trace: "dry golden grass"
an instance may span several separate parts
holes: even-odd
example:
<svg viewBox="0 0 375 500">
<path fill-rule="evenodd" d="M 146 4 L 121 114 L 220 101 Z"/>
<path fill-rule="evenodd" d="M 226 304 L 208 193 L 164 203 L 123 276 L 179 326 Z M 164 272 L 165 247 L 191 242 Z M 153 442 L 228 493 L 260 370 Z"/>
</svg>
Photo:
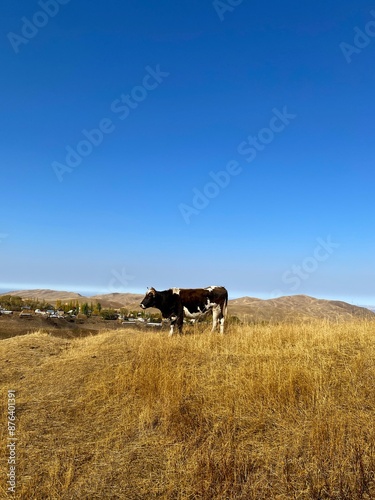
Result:
<svg viewBox="0 0 375 500">
<path fill-rule="evenodd" d="M 194 329 L 192 334 L 170 338 L 163 332 L 116 331 L 74 340 L 61 339 L 38 333 L 0 341 L 1 388 L 0 412 L 6 414 L 7 389 L 16 389 L 17 489 L 13 498 L 29 500 L 56 499 L 171 499 L 180 500 L 345 499 L 350 500 L 375 498 L 375 435 L 374 420 L 375 398 L 375 322 L 359 321 L 337 325 L 322 321 L 305 324 L 232 326 L 224 336 Z M 1 461 L 0 497 L 6 498 L 7 462 Z M 3 417 L 0 432 L 1 444 L 7 441 L 7 423 Z M 2 457 L 7 457 L 4 443 Z"/>
</svg>

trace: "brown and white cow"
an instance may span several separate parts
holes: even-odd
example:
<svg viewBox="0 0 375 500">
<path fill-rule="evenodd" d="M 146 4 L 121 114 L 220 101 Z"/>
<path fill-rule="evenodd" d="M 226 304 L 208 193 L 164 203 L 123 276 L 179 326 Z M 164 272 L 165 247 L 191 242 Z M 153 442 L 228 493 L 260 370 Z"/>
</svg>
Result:
<svg viewBox="0 0 375 500">
<path fill-rule="evenodd" d="M 185 289 L 173 288 L 163 291 L 158 291 L 153 288 L 148 289 L 145 296 L 140 304 L 143 309 L 154 307 L 160 310 L 163 318 L 169 319 L 171 323 L 170 331 L 170 335 L 173 335 L 174 329 L 176 323 L 180 334 L 182 330 L 184 316 L 188 318 L 197 318 L 212 311 L 213 317 L 213 324 L 212 331 L 214 331 L 217 325 L 220 324 L 220 333 L 224 334 L 224 323 L 227 312 L 228 292 L 224 287 L 218 286 L 211 286 L 206 288 L 190 289 Z"/>
</svg>

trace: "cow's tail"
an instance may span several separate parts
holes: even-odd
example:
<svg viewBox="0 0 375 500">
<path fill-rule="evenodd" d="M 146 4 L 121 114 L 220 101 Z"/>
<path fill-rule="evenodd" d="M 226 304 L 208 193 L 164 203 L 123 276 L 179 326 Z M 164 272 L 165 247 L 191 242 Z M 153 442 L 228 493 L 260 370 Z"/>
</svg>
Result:
<svg viewBox="0 0 375 500">
<path fill-rule="evenodd" d="M 225 319 L 227 317 L 228 301 L 228 293 L 226 289 L 225 291 L 225 295 L 223 309 L 223 315 Z"/>
</svg>

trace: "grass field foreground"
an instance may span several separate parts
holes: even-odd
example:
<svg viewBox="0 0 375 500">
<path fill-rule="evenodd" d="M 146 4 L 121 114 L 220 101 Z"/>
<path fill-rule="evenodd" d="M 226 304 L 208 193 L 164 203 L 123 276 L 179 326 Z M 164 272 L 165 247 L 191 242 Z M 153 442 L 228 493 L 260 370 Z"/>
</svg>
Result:
<svg viewBox="0 0 375 500">
<path fill-rule="evenodd" d="M 17 499 L 170 499 L 181 500 L 344 499 L 351 500 L 375 498 L 375 322 L 357 321 L 336 324 L 323 321 L 295 324 L 232 326 L 226 335 L 212 334 L 202 327 L 191 328 L 190 334 L 169 338 L 165 332 L 113 331 L 86 338 L 66 340 L 40 332 L 0 341 L 1 388 L 0 414 L 7 415 L 7 390 L 16 390 L 16 494 L 10 496 Z M 7 448 L 2 444 L 0 496 L 6 498 Z M 0 432 L 1 443 L 7 443 L 7 426 L 4 416 Z"/>
</svg>

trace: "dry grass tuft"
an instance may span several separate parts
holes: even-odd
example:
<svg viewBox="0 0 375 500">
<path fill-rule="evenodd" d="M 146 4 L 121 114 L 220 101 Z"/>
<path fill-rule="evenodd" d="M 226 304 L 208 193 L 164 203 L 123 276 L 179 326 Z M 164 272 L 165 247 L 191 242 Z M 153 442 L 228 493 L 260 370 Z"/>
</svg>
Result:
<svg viewBox="0 0 375 500">
<path fill-rule="evenodd" d="M 316 499 L 354 500 L 375 498 L 375 437 L 374 420 L 375 398 L 375 323 L 359 320 L 351 323 L 335 324 L 322 321 L 300 324 L 232 326 L 228 334 L 221 336 L 195 328 L 190 335 L 168 338 L 166 333 L 130 331 L 104 332 L 97 336 L 67 341 L 40 333 L 4 340 L 0 344 L 0 363 L 2 367 L 0 410 L 6 413 L 6 390 L 15 388 L 17 399 L 17 492 L 14 498 L 27 500 L 58 499 L 205 499 L 209 500 Z M 7 465 L 4 459 L 1 463 L 0 495 L 5 498 Z M 7 430 L 4 418 L 0 433 L 1 443 L 6 443 Z"/>
</svg>

